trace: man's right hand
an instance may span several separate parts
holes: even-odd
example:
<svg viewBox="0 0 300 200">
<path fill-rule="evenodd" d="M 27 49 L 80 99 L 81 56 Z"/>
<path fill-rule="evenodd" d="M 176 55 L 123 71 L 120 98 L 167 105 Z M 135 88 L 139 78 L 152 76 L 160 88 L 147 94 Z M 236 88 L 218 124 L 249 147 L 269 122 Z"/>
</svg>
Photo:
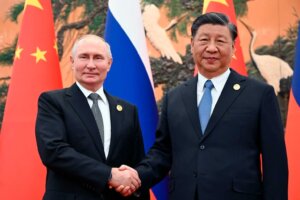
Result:
<svg viewBox="0 0 300 200">
<path fill-rule="evenodd" d="M 137 171 L 132 168 L 128 166 L 124 165 L 123 165 L 119 168 L 112 168 L 111 175 L 112 173 L 112 176 L 108 183 L 110 187 L 114 188 L 115 190 L 124 196 L 128 196 L 135 192 L 141 185 L 141 181 L 140 180 Z"/>
</svg>

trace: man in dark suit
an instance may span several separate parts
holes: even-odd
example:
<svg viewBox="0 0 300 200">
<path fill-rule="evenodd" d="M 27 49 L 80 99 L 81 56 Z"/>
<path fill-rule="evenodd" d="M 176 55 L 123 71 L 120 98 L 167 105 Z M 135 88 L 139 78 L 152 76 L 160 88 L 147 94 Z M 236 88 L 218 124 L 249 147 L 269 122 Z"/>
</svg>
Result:
<svg viewBox="0 0 300 200">
<path fill-rule="evenodd" d="M 70 88 L 42 93 L 38 103 L 38 112 L 36 124 L 36 136 L 39 153 L 43 163 L 47 168 L 46 191 L 44 195 L 45 200 L 75 199 L 90 200 L 94 199 L 109 200 L 120 200 L 124 198 L 112 188 L 122 185 L 133 193 L 140 185 L 138 174 L 131 171 L 121 171 L 116 168 L 125 163 L 133 168 L 144 156 L 144 146 L 136 107 L 116 97 L 109 95 L 103 88 L 103 84 L 112 62 L 112 58 L 109 46 L 103 39 L 95 35 L 85 35 L 76 41 L 72 50 L 71 62 L 76 81 Z M 149 192 L 139 192 L 139 196 L 133 195 L 127 199 L 149 199 Z"/>
<path fill-rule="evenodd" d="M 277 101 L 272 87 L 266 84 L 240 75 L 228 67 L 235 51 L 234 44 L 237 34 L 235 25 L 230 23 L 227 16 L 219 13 L 207 13 L 197 18 L 192 25 L 192 33 L 191 48 L 194 60 L 199 72 L 197 76 L 165 94 L 160 122 L 156 135 L 156 141 L 144 159 L 136 168 L 142 183 L 142 187 L 151 187 L 169 173 L 169 197 L 173 200 L 261 200 L 287 200 L 287 191 L 288 175 L 287 158 L 284 139 L 284 134 Z"/>
</svg>

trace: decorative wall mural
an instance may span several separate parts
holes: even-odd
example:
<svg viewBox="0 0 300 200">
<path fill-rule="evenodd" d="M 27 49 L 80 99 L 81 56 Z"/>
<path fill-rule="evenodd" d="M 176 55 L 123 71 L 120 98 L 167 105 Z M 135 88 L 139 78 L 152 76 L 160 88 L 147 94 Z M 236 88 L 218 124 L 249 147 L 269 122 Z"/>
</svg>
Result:
<svg viewBox="0 0 300 200">
<path fill-rule="evenodd" d="M 272 85 L 277 92 L 284 124 L 287 110 L 287 104 L 289 96 L 290 82 L 292 77 L 294 65 L 294 53 L 297 36 L 297 24 L 300 14 L 300 2 L 296 0 L 267 0 L 263 1 L 255 0 L 236 0 L 234 1 L 240 40 L 247 69 L 248 76 L 267 82 Z M 142 13 L 151 65 L 156 92 L 156 97 L 158 104 L 164 92 L 193 76 L 194 67 L 189 46 L 191 21 L 203 11 L 203 0 L 193 1 L 182 0 L 176 1 L 164 0 L 141 0 Z M 91 0 L 85 1 L 68 1 L 52 0 L 57 41 L 61 69 L 64 86 L 70 86 L 74 81 L 69 62 L 69 53 L 75 38 L 79 35 L 89 33 L 103 35 L 107 8 L 107 1 L 95 1 Z M 5 105 L 6 95 L 10 80 L 11 68 L 15 54 L 16 44 L 24 3 L 16 0 L 9 0 L 1 3 L 0 13 L 0 127 Z M 222 0 L 223 4 L 226 5 L 226 0 Z"/>
</svg>

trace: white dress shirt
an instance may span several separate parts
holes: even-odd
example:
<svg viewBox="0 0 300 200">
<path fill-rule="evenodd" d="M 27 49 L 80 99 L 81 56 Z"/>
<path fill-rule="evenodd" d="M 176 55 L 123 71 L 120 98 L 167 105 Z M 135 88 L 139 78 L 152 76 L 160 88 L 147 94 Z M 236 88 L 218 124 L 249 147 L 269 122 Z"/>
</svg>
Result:
<svg viewBox="0 0 300 200">
<path fill-rule="evenodd" d="M 111 123 L 110 116 L 109 103 L 107 99 L 102 86 L 102 87 L 95 92 L 96 93 L 102 98 L 98 100 L 98 105 L 102 115 L 104 128 L 104 142 L 103 147 L 104 145 L 104 150 L 106 158 L 107 158 L 109 151 L 110 144 L 111 138 Z M 87 97 L 93 92 L 88 90 L 81 85 L 79 84 L 81 83 L 76 82 L 76 83 L 79 88 L 83 93 L 87 100 L 90 107 L 92 107 L 93 101 L 89 98 Z M 100 132 L 99 135 L 100 137 Z"/>
<path fill-rule="evenodd" d="M 212 102 L 211 115 L 219 98 L 227 80 L 230 74 L 230 69 L 228 68 L 224 73 L 218 76 L 211 79 L 210 79 L 212 82 L 214 86 L 211 91 L 212 98 Z M 197 92 L 197 106 L 199 106 L 199 104 L 204 92 L 204 85 L 205 83 L 208 79 L 202 75 L 198 72 Z"/>
</svg>

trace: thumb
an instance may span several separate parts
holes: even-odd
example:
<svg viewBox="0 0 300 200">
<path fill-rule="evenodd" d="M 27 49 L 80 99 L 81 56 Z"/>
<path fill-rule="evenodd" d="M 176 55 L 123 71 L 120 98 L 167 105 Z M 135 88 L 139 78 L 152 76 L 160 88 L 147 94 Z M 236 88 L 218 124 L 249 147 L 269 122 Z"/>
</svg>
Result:
<svg viewBox="0 0 300 200">
<path fill-rule="evenodd" d="M 129 169 L 130 168 L 126 165 L 122 165 L 118 168 L 120 172 L 121 171 L 124 171 Z"/>
</svg>

